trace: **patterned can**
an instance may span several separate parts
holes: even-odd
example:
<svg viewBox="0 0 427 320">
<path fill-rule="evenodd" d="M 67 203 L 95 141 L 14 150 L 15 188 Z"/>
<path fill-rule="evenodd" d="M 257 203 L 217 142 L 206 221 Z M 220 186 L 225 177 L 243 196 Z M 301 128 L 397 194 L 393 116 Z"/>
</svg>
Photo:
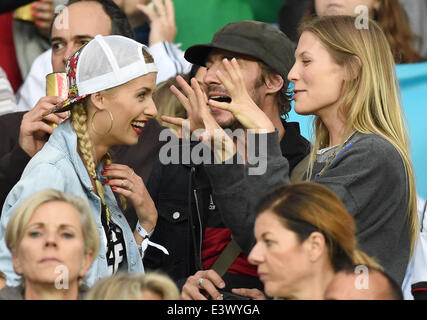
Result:
<svg viewBox="0 0 427 320">
<path fill-rule="evenodd" d="M 15 10 L 14 15 L 14 19 L 32 22 L 36 21 L 35 20 L 33 16 L 33 13 L 32 6 L 34 2 L 20 7 Z"/>
<path fill-rule="evenodd" d="M 60 72 L 54 72 L 47 75 L 46 76 L 46 96 L 58 96 L 65 100 L 68 98 L 68 83 L 66 73 Z M 54 128 L 57 126 L 55 123 L 48 123 Z"/>
</svg>

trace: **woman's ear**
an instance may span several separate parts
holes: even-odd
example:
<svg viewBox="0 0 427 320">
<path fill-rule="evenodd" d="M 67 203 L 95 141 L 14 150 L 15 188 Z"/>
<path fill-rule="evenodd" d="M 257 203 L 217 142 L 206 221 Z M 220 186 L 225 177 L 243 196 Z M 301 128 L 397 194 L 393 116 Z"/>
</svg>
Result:
<svg viewBox="0 0 427 320">
<path fill-rule="evenodd" d="M 326 244 L 324 235 L 320 232 L 316 231 L 317 232 L 312 232 L 308 238 L 304 241 L 304 244 L 310 260 L 311 262 L 315 262 L 320 259 L 319 258 L 323 256 L 326 251 Z"/>
<path fill-rule="evenodd" d="M 22 275 L 23 271 L 23 269 L 21 265 L 21 262 L 18 256 L 18 255 L 14 249 L 11 254 L 12 258 L 13 265 L 15 273 L 19 275 Z"/>
<path fill-rule="evenodd" d="M 102 92 L 99 92 L 91 94 L 89 98 L 91 103 L 96 109 L 100 110 L 104 110 L 105 108 L 105 98 Z"/>
<path fill-rule="evenodd" d="M 94 259 L 94 253 L 92 250 L 84 254 L 82 265 L 79 275 L 81 278 L 84 278 L 91 266 Z"/>
<path fill-rule="evenodd" d="M 269 73 L 265 78 L 265 83 L 267 90 L 266 88 L 266 93 L 273 94 L 280 91 L 282 88 L 284 84 L 284 80 L 283 79 L 279 74 L 273 73 Z"/>
<path fill-rule="evenodd" d="M 349 81 L 356 79 L 358 77 L 359 77 L 362 67 L 362 62 L 360 58 L 358 56 L 354 55 L 353 55 L 351 59 L 352 59 L 348 66 L 346 80 Z"/>
</svg>

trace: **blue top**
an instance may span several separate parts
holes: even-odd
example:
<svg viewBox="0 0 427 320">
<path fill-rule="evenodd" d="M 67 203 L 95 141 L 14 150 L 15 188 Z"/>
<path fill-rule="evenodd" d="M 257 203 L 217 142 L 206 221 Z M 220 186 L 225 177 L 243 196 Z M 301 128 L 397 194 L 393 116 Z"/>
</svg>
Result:
<svg viewBox="0 0 427 320">
<path fill-rule="evenodd" d="M 105 235 L 101 220 L 101 201 L 98 195 L 94 193 L 92 183 L 82 160 L 77 151 L 77 136 L 72 127 L 70 120 L 66 120 L 56 128 L 43 148 L 31 160 L 26 167 L 19 181 L 8 194 L 3 207 L 0 224 L 0 270 L 6 274 L 8 286 L 17 286 L 20 282 L 20 276 L 14 272 L 11 255 L 5 243 L 5 233 L 8 222 L 13 213 L 22 201 L 38 191 L 51 188 L 82 197 L 88 201 L 90 209 L 94 216 L 101 240 L 99 255 L 94 261 L 86 277 L 86 285 L 91 286 L 101 278 L 109 275 L 106 257 L 106 248 Z M 105 201 L 109 208 L 112 221 L 122 229 L 126 248 L 126 256 L 127 268 L 129 272 L 144 272 L 141 256 L 131 228 L 120 210 L 110 187 L 105 185 Z M 97 167 L 98 174 L 103 169 L 102 162 Z"/>
</svg>

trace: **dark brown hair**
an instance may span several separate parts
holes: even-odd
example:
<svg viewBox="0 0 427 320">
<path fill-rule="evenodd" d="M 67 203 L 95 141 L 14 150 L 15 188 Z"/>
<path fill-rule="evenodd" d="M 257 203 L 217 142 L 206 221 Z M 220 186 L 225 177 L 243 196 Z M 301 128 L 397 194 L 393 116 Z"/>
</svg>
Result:
<svg viewBox="0 0 427 320">
<path fill-rule="evenodd" d="M 305 241 L 313 232 L 317 231 L 323 234 L 326 243 L 331 264 L 335 272 L 360 264 L 382 268 L 375 261 L 364 253 L 357 249 L 357 240 L 355 234 L 356 227 L 354 219 L 348 212 L 345 206 L 338 196 L 325 186 L 311 182 L 299 182 L 292 184 L 279 186 L 268 193 L 260 202 L 256 208 L 257 216 L 268 210 L 273 212 L 283 223 L 286 228 L 296 233 L 301 243 Z"/>
</svg>

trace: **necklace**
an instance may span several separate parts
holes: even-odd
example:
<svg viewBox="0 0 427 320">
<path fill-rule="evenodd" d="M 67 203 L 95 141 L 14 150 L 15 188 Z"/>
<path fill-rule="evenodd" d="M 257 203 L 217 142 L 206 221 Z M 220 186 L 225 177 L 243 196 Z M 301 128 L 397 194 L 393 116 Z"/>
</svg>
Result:
<svg viewBox="0 0 427 320">
<path fill-rule="evenodd" d="M 342 149 L 336 148 L 333 153 L 329 156 L 327 161 L 321 170 L 317 175 L 317 176 L 321 176 L 327 169 L 332 162 L 343 152 L 349 148 L 352 144 L 353 143 L 348 143 L 352 137 L 353 137 L 356 132 L 357 131 L 353 131 L 343 144 Z M 337 152 L 340 151 L 339 153 Z"/>
</svg>

